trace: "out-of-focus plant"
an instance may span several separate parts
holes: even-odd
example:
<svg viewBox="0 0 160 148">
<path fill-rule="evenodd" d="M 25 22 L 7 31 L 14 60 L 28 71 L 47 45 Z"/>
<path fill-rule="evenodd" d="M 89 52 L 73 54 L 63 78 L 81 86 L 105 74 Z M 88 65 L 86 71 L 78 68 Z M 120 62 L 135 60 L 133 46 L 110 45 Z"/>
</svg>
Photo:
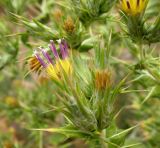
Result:
<svg viewBox="0 0 160 148">
<path fill-rule="evenodd" d="M 7 28 L 6 24 L 7 23 L 2 21 L 0 24 L 1 29 L 0 34 L 0 49 L 1 47 L 0 54 L 1 52 L 0 61 L 0 69 L 2 69 L 7 65 L 13 63 L 15 63 L 15 60 L 18 53 L 19 45 L 19 38 L 14 39 L 10 39 L 10 41 L 8 36 L 7 38 L 7 34 L 9 34 L 9 28 Z"/>
<path fill-rule="evenodd" d="M 23 13 L 27 2 L 28 1 L 22 0 L 12 0 L 14 1 L 7 0 L 3 0 L 5 1 L 1 1 L 0 3 L 2 3 L 2 4 L 5 8 L 6 11 L 8 11 L 18 14 L 22 14 L 22 11 Z"/>
<path fill-rule="evenodd" d="M 72 6 L 75 13 L 81 21 L 83 24 L 88 26 L 92 21 L 102 19 L 104 14 L 108 12 L 116 2 L 116 0 L 99 0 L 101 1 L 91 0 L 88 1 L 84 0 L 70 0 L 71 6 Z"/>
</svg>

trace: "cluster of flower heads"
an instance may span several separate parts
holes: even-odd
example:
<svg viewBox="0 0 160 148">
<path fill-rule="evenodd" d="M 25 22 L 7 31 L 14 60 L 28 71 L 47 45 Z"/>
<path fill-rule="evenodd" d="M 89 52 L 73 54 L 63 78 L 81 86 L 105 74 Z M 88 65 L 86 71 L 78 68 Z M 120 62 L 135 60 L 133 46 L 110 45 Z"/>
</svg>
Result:
<svg viewBox="0 0 160 148">
<path fill-rule="evenodd" d="M 122 9 L 123 11 L 132 16 L 135 16 L 142 13 L 146 7 L 147 5 L 148 0 L 120 0 Z"/>
<path fill-rule="evenodd" d="M 50 42 L 49 47 L 51 51 L 52 54 L 49 54 L 49 51 L 41 47 L 39 47 L 39 49 L 34 51 L 33 57 L 36 58 L 36 59 L 49 77 L 54 79 L 56 80 L 60 80 L 62 77 L 63 72 L 64 72 L 68 75 L 72 72 L 72 68 L 71 64 L 69 60 L 68 46 L 65 40 L 64 39 L 60 39 L 59 41 L 58 39 L 59 49 L 60 47 L 60 51 L 59 53 L 52 39 Z"/>
</svg>

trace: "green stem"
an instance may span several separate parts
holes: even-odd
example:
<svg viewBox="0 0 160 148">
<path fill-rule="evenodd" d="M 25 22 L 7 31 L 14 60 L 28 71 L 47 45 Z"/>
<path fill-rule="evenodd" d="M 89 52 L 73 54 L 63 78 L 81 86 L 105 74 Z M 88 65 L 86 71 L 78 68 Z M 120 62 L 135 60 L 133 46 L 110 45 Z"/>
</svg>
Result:
<svg viewBox="0 0 160 148">
<path fill-rule="evenodd" d="M 104 138 L 106 138 L 106 130 L 102 130 L 101 133 L 101 138 L 102 136 L 101 143 L 101 147 L 103 148 L 107 148 L 108 147 L 107 144 L 103 139 Z"/>
<path fill-rule="evenodd" d="M 145 58 L 145 56 L 142 42 L 140 40 L 139 44 L 140 52 L 140 58 L 141 64 Z"/>
<path fill-rule="evenodd" d="M 43 133 L 44 132 L 40 131 L 39 136 L 39 148 L 43 148 Z"/>
</svg>

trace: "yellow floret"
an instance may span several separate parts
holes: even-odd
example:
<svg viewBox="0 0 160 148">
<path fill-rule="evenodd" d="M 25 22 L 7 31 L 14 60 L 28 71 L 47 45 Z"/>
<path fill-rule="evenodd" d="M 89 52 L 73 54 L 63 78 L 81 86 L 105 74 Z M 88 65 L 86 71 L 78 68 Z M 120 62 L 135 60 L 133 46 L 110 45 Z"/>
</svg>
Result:
<svg viewBox="0 0 160 148">
<path fill-rule="evenodd" d="M 58 62 L 57 60 L 55 65 L 49 64 L 46 69 L 46 73 L 47 71 L 48 76 L 56 80 L 60 80 L 62 78 L 63 74 L 64 71 L 67 75 L 70 75 L 72 72 L 72 66 L 69 60 L 70 59 L 60 60 L 59 58 Z"/>
</svg>

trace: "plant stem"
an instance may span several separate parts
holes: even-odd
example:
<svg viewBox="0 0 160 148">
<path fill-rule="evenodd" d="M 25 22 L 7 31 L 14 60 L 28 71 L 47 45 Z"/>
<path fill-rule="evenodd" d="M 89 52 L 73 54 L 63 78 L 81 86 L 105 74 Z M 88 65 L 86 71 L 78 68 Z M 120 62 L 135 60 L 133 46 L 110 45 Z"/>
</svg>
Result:
<svg viewBox="0 0 160 148">
<path fill-rule="evenodd" d="M 43 148 L 43 133 L 44 132 L 40 131 L 39 136 L 39 148 Z"/>
<path fill-rule="evenodd" d="M 140 40 L 139 44 L 140 52 L 140 60 L 142 64 L 143 59 L 144 61 L 145 56 L 142 42 Z"/>
<path fill-rule="evenodd" d="M 107 148 L 107 146 L 108 148 L 107 143 L 105 143 L 105 142 L 102 138 L 101 143 L 101 147 L 103 148 Z M 106 130 L 102 130 L 101 133 L 101 137 L 105 138 L 106 136 Z"/>
</svg>

